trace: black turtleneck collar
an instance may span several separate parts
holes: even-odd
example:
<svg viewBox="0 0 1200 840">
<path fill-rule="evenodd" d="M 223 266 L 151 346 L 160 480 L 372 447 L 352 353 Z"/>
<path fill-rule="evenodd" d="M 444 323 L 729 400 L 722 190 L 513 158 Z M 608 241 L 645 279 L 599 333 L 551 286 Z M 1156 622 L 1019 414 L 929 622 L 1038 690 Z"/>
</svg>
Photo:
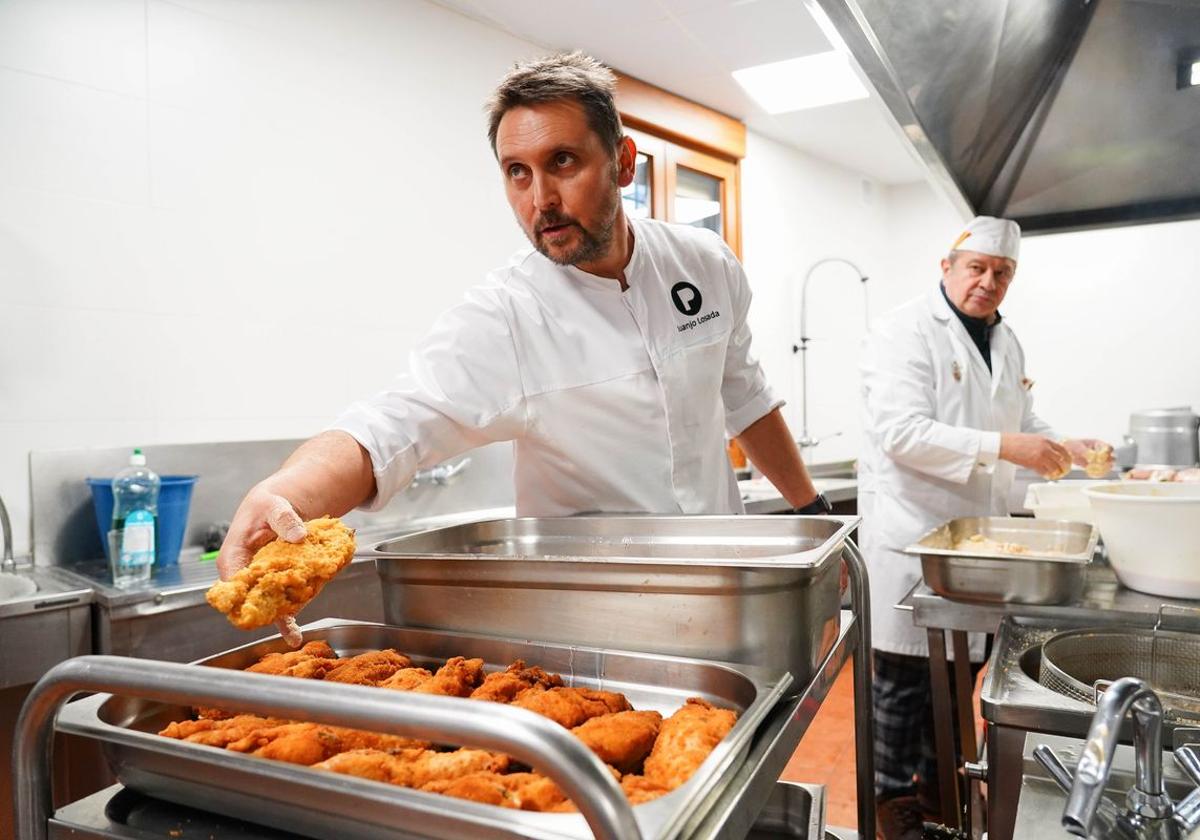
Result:
<svg viewBox="0 0 1200 840">
<path fill-rule="evenodd" d="M 943 283 L 939 287 L 945 300 L 962 324 L 980 353 L 990 373 L 992 367 L 990 353 L 990 334 L 995 325 L 1001 322 L 1001 314 L 997 311 L 992 321 L 974 317 L 965 314 L 949 299 Z"/>
</svg>

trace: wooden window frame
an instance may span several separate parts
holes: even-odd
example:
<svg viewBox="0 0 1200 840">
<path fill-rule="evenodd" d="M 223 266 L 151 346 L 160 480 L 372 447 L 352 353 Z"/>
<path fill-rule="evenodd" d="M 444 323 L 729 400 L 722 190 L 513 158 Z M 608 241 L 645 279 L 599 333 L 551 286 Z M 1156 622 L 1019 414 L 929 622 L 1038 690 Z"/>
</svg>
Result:
<svg viewBox="0 0 1200 840">
<path fill-rule="evenodd" d="M 651 216 L 673 222 L 673 203 L 668 199 L 675 194 L 676 167 L 682 166 L 719 179 L 721 187 L 723 237 L 738 258 L 741 254 L 740 164 L 746 153 L 746 127 L 741 121 L 617 71 L 617 105 L 623 124 L 639 149 L 651 158 Z"/>
</svg>

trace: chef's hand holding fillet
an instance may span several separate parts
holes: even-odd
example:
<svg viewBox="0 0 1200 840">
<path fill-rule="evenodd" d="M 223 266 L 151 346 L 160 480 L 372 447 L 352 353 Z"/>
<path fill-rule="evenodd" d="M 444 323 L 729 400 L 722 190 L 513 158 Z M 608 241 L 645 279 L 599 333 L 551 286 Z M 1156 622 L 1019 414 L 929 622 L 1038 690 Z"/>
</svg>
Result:
<svg viewBox="0 0 1200 840">
<path fill-rule="evenodd" d="M 737 258 L 719 235 L 703 228 L 626 217 L 619 190 L 634 180 L 637 152 L 633 139 L 624 133 L 614 100 L 615 75 L 594 59 L 576 52 L 521 62 L 502 80 L 487 106 L 487 135 L 507 200 L 532 247 L 520 251 L 438 319 L 409 355 L 407 370 L 385 390 L 348 408 L 327 431 L 303 444 L 279 471 L 249 492 L 236 514 L 219 560 L 222 579 L 229 579 L 270 539 L 300 540 L 302 520 L 382 508 L 422 470 L 494 441 L 514 441 L 516 513 L 520 516 L 563 516 L 586 512 L 681 514 L 743 514 L 740 492 L 725 449 L 731 437 L 796 510 L 828 514 L 831 506 L 814 488 L 776 398 L 751 350 L 750 284 Z M 300 635 L 288 624 L 284 635 L 296 646 Z M 461 232 L 469 248 L 471 231 Z"/>
</svg>

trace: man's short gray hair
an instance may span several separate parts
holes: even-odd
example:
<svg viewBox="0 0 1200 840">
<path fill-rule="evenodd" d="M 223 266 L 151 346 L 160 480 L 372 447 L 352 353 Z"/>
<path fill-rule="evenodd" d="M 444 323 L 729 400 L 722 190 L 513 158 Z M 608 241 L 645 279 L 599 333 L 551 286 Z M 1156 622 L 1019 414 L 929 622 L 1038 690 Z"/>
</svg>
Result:
<svg viewBox="0 0 1200 840">
<path fill-rule="evenodd" d="M 498 124 L 507 112 L 517 107 L 563 100 L 576 100 L 583 108 L 590 127 L 598 136 L 606 150 L 613 154 L 624 134 L 614 98 L 616 79 L 614 73 L 594 58 L 579 51 L 567 53 L 561 53 L 517 63 L 502 80 L 485 106 L 488 118 L 488 137 L 495 155 Z"/>
</svg>

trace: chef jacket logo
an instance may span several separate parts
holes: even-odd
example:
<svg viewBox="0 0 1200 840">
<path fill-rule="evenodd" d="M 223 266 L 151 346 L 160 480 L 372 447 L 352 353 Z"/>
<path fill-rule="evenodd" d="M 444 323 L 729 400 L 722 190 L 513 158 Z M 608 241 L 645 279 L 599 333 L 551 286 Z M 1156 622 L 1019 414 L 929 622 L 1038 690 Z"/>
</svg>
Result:
<svg viewBox="0 0 1200 840">
<path fill-rule="evenodd" d="M 689 282 L 682 281 L 675 284 L 671 290 L 671 297 L 676 308 L 683 314 L 690 317 L 695 315 L 700 311 L 702 304 L 702 297 L 698 288 Z"/>
</svg>

